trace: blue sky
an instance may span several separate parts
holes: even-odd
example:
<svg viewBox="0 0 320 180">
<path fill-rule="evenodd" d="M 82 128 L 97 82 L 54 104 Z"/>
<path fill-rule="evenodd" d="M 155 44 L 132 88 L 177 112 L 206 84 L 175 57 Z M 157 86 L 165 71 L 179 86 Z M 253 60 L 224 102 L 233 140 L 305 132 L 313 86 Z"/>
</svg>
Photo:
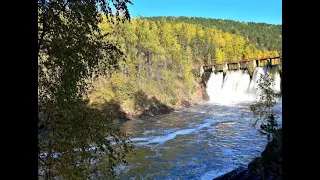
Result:
<svg viewBox="0 0 320 180">
<path fill-rule="evenodd" d="M 227 19 L 239 21 L 252 22 L 262 22 L 272 24 L 282 24 L 282 0 L 131 0 L 134 5 L 129 5 L 129 11 L 133 19 L 139 15 L 144 17 L 157 16 L 186 16 L 203 17 L 221 19 Z"/>
</svg>

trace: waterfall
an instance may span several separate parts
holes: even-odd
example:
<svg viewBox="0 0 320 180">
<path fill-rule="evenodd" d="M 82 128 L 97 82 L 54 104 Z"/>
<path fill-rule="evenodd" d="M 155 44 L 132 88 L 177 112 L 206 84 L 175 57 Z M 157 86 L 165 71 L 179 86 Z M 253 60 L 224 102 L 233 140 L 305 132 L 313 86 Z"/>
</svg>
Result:
<svg viewBox="0 0 320 180">
<path fill-rule="evenodd" d="M 236 70 L 238 71 L 228 71 L 223 79 L 223 73 L 221 72 L 216 73 L 212 73 L 208 81 L 207 86 L 207 93 L 211 101 L 219 103 L 226 103 L 236 101 L 246 100 L 248 97 L 248 89 L 250 82 L 250 77 L 248 73 L 241 70 Z"/>
<path fill-rule="evenodd" d="M 270 74 L 270 75 L 274 80 L 275 85 L 271 88 L 276 92 L 280 92 L 281 91 L 280 86 L 281 80 L 279 72 L 279 66 L 269 66 L 267 70 L 267 73 Z"/>
<path fill-rule="evenodd" d="M 211 73 L 211 74 L 207 83 L 207 93 L 210 99 L 218 99 L 222 94 L 221 95 L 222 91 L 221 90 L 223 82 L 223 72 L 219 72 L 217 73 Z"/>
<path fill-rule="evenodd" d="M 249 92 L 248 92 L 250 97 L 254 98 L 259 94 L 258 90 L 258 86 L 257 82 L 261 75 L 265 75 L 265 74 L 267 70 L 265 67 L 256 67 L 253 73 L 252 78 L 250 82 L 249 88 Z"/>
<path fill-rule="evenodd" d="M 234 71 L 228 71 L 226 74 L 224 81 L 223 86 L 221 90 L 223 93 L 223 100 L 224 102 L 239 101 L 247 99 L 247 94 L 250 81 L 250 77 L 248 73 L 241 70 L 238 70 Z"/>
<path fill-rule="evenodd" d="M 224 77 L 223 72 L 218 72 L 216 73 L 212 72 L 207 83 L 207 88 L 206 90 L 211 102 L 220 103 L 230 103 L 242 101 L 251 101 L 256 99 L 259 94 L 257 81 L 260 77 L 260 75 L 269 74 L 275 81 L 275 85 L 272 87 L 275 92 L 280 92 L 280 86 L 281 80 L 278 66 L 271 66 L 267 67 L 256 67 L 254 71 L 251 79 L 247 71 L 241 70 L 227 71 Z"/>
</svg>

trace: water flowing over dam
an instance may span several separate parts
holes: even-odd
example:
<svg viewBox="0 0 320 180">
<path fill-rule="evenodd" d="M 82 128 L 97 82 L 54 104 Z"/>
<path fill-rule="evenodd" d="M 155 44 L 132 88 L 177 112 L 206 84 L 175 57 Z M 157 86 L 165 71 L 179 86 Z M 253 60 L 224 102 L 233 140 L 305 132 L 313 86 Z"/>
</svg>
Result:
<svg viewBox="0 0 320 180">
<path fill-rule="evenodd" d="M 280 92 L 281 90 L 280 86 L 281 80 L 278 66 L 267 66 L 263 67 L 256 67 L 251 78 L 247 70 L 239 70 L 227 71 L 226 73 L 222 72 L 211 72 L 207 84 L 207 88 L 206 90 L 210 100 L 212 102 L 224 104 L 224 103 L 228 103 L 244 101 L 251 101 L 256 99 L 259 93 L 258 88 L 257 80 L 259 79 L 260 75 L 269 74 L 274 80 L 274 86 L 271 88 L 276 92 Z"/>
</svg>

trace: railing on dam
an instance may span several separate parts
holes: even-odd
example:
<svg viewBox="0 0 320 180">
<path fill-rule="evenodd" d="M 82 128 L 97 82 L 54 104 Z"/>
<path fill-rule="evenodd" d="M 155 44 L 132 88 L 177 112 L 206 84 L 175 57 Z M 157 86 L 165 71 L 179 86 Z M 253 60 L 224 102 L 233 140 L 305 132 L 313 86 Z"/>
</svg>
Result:
<svg viewBox="0 0 320 180">
<path fill-rule="evenodd" d="M 202 70 L 205 72 L 225 72 L 231 70 L 246 70 L 250 68 L 250 67 L 254 69 L 256 67 L 279 65 L 281 70 L 282 61 L 282 57 L 280 56 L 276 56 L 278 57 L 272 57 L 259 59 L 253 60 L 241 60 L 234 62 L 229 62 L 222 64 L 215 64 L 202 66 Z"/>
</svg>

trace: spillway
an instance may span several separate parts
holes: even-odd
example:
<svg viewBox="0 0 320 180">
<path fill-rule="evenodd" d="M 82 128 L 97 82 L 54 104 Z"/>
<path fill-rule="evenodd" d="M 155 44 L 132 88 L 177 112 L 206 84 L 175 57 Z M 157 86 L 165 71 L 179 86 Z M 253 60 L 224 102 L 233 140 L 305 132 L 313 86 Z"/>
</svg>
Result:
<svg viewBox="0 0 320 180">
<path fill-rule="evenodd" d="M 279 92 L 282 90 L 280 88 L 281 80 L 278 66 L 269 66 L 265 67 L 256 67 L 253 73 L 251 79 L 249 73 L 245 70 L 240 70 L 228 71 L 224 76 L 222 71 L 216 73 L 212 72 L 207 83 L 207 93 L 211 102 L 219 103 L 222 104 L 238 102 L 245 101 L 251 101 L 255 100 L 258 96 L 260 92 L 259 91 L 257 82 L 261 75 L 268 74 L 274 79 L 274 85 L 272 88 L 274 91 Z"/>
</svg>

